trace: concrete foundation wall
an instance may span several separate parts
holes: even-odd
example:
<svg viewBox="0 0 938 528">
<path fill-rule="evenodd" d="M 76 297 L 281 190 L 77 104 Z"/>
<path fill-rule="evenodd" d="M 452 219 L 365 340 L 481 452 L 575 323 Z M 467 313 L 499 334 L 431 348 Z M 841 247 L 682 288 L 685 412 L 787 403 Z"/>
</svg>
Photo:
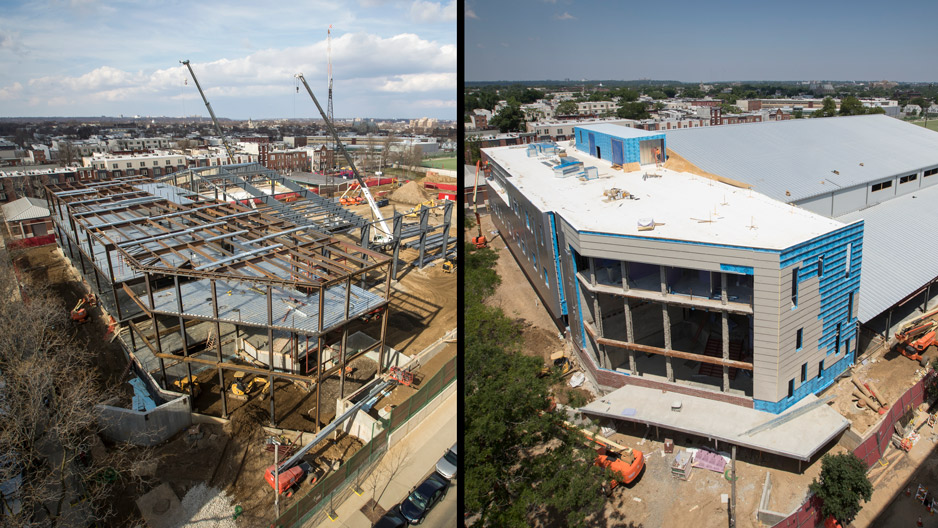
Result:
<svg viewBox="0 0 938 528">
<path fill-rule="evenodd" d="M 98 417 L 99 422 L 102 427 L 102 434 L 110 440 L 118 442 L 126 442 L 143 446 L 153 446 L 161 443 L 192 424 L 192 419 L 189 407 L 188 396 L 180 396 L 148 412 L 143 412 L 106 405 L 97 405 Z"/>
</svg>

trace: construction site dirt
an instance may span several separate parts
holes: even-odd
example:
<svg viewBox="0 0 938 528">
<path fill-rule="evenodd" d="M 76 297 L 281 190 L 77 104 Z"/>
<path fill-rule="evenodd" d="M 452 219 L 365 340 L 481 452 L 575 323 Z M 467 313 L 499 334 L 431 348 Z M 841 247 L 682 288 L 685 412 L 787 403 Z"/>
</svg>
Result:
<svg viewBox="0 0 938 528">
<path fill-rule="evenodd" d="M 168 483 L 180 499 L 195 483 L 204 482 L 216 488 L 227 490 L 234 503 L 245 510 L 238 523 L 243 526 L 265 526 L 274 516 L 274 492 L 264 480 L 264 471 L 273 461 L 273 454 L 266 451 L 264 426 L 270 425 L 269 395 L 264 398 L 257 386 L 246 398 L 227 398 L 229 423 L 199 423 L 199 439 L 195 440 L 185 430 L 166 442 L 149 449 L 160 465 L 153 479 L 115 494 L 116 526 L 135 525 L 143 519 L 133 503 L 135 499 L 163 482 Z M 423 269 L 408 265 L 418 257 L 416 249 L 401 249 L 402 266 L 397 280 L 391 284 L 390 309 L 386 340 L 388 346 L 412 357 L 440 339 L 457 325 L 456 274 L 443 272 L 439 258 Z M 76 326 L 76 336 L 95 352 L 95 366 L 100 372 L 102 385 L 116 390 L 122 403 L 129 404 L 133 392 L 128 383 L 128 360 L 117 339 L 111 340 L 101 309 L 94 309 L 89 323 Z M 71 267 L 59 248 L 53 245 L 29 249 L 15 255 L 18 267 L 53 288 L 63 298 L 63 309 L 71 308 L 87 292 L 75 268 Z M 316 393 L 286 380 L 278 380 L 273 388 L 276 405 L 277 427 L 289 431 L 315 431 Z M 335 462 L 346 460 L 364 445 L 360 439 L 340 434 L 337 439 L 332 436 L 305 456 L 305 460 L 321 467 L 320 478 L 328 468 L 327 460 Z M 375 407 L 393 406 L 404 400 L 456 353 L 456 344 L 449 344 L 438 354 L 417 369 L 414 387 L 400 386 Z M 193 411 L 207 416 L 222 417 L 218 371 L 207 370 L 198 375 L 202 393 L 193 401 Z M 374 378 L 378 363 L 370 357 L 362 356 L 351 362 L 343 392 L 346 397 Z M 320 387 L 320 426 L 334 419 L 339 389 L 339 376 L 333 376 L 324 380 Z M 280 497 L 281 512 L 310 488 L 307 478 L 293 498 Z M 387 212 L 411 210 L 411 206 L 391 203 Z M 234 381 L 233 372 L 225 371 L 225 389 Z M 431 214 L 429 221 L 438 223 L 442 220 Z M 285 440 L 292 440 L 292 434 L 287 432 Z"/>
</svg>

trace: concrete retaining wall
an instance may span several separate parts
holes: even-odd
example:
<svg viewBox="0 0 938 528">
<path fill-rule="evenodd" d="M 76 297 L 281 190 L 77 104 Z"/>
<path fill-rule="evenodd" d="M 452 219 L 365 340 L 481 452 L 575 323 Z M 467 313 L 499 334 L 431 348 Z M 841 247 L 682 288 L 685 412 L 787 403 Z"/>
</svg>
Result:
<svg viewBox="0 0 938 528">
<path fill-rule="evenodd" d="M 771 489 L 772 485 L 769 471 L 767 472 L 764 483 L 763 491 L 757 513 L 758 520 L 768 526 L 773 526 L 785 520 L 788 515 L 772 511 L 767 508 L 770 502 Z"/>
<path fill-rule="evenodd" d="M 98 419 L 104 436 L 113 441 L 130 443 L 143 446 L 151 446 L 164 442 L 174 435 L 192 424 L 192 419 L 189 407 L 189 397 L 176 395 L 176 398 L 148 412 L 142 412 L 134 410 L 106 405 L 97 405 Z"/>
</svg>

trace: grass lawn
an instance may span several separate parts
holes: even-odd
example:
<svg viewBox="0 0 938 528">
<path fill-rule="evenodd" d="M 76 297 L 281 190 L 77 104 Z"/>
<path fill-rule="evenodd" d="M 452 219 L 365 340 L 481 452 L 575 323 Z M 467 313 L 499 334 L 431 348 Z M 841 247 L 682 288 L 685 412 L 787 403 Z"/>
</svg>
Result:
<svg viewBox="0 0 938 528">
<path fill-rule="evenodd" d="M 421 162 L 422 167 L 441 168 L 447 170 L 456 170 L 457 159 L 454 157 L 449 158 L 442 158 L 426 159 Z"/>
<path fill-rule="evenodd" d="M 934 131 L 938 131 L 938 118 L 933 119 L 929 119 L 927 123 L 927 128 Z M 913 123 L 919 126 L 925 126 L 925 121 L 921 120 L 919 121 L 914 121 Z"/>
</svg>

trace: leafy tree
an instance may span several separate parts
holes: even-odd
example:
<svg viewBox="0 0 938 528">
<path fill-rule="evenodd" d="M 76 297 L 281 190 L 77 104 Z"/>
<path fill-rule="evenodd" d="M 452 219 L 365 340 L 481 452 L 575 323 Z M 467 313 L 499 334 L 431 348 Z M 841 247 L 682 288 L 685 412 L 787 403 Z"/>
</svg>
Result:
<svg viewBox="0 0 938 528">
<path fill-rule="evenodd" d="M 619 97 L 621 102 L 633 102 L 638 100 L 639 93 L 634 90 L 624 87 L 619 89 L 613 90 L 611 93 L 613 97 Z"/>
<path fill-rule="evenodd" d="M 633 102 L 622 104 L 616 113 L 617 117 L 625 119 L 645 119 L 649 117 L 649 114 L 644 103 L 640 102 Z"/>
<path fill-rule="evenodd" d="M 881 107 L 874 107 L 869 109 L 868 109 L 867 113 L 870 114 L 885 114 L 885 110 Z"/>
<path fill-rule="evenodd" d="M 794 110 L 793 109 L 792 116 L 794 119 L 801 119 L 805 116 L 803 114 L 803 110 L 799 108 L 798 108 Z"/>
<path fill-rule="evenodd" d="M 922 108 L 923 109 L 927 108 L 929 106 L 927 101 L 922 97 L 919 96 L 911 98 L 910 103 L 918 106 Z"/>
<path fill-rule="evenodd" d="M 860 503 L 871 499 L 873 488 L 866 475 L 866 468 L 862 460 L 852 453 L 846 453 L 837 455 L 823 455 L 820 480 L 816 479 L 810 484 L 809 488 L 823 503 L 820 511 L 824 517 L 833 517 L 843 525 L 847 525 L 854 519 L 861 508 Z"/>
<path fill-rule="evenodd" d="M 489 122 L 490 126 L 497 127 L 501 133 L 519 131 L 524 129 L 525 116 L 520 107 L 515 101 L 509 101 L 509 104 L 501 109 Z"/>
<path fill-rule="evenodd" d="M 569 101 L 564 101 L 559 104 L 556 110 L 556 115 L 574 115 L 578 113 L 578 108 L 576 103 L 568 100 Z"/>
<path fill-rule="evenodd" d="M 688 86 L 683 88 L 682 92 L 682 96 L 688 98 L 698 98 L 703 97 L 703 92 L 696 86 Z"/>
<path fill-rule="evenodd" d="M 738 107 L 724 101 L 721 105 L 721 114 L 737 114 L 743 111 Z"/>
<path fill-rule="evenodd" d="M 861 101 L 853 96 L 847 96 L 842 100 L 840 108 L 839 115 L 843 116 L 854 115 L 862 115 L 866 113 L 866 109 Z"/>
<path fill-rule="evenodd" d="M 663 93 L 669 98 L 673 98 L 677 94 L 677 90 L 673 87 L 669 86 L 662 88 Z"/>
<path fill-rule="evenodd" d="M 485 305 L 483 301 L 494 292 L 501 280 L 493 268 L 499 256 L 490 249 L 478 250 L 466 243 L 464 328 L 466 333 L 465 405 L 468 411 L 465 415 L 466 477 L 465 504 L 467 511 L 480 516 L 479 526 L 524 527 L 534 524 L 531 519 L 549 517 L 556 525 L 583 526 L 587 517 L 601 506 L 602 498 L 599 491 L 604 471 L 592 464 L 596 454 L 585 445 L 581 433 L 563 427 L 562 416 L 548 410 L 550 379 L 537 377 L 544 361 L 520 353 L 523 345 L 520 327 L 498 308 Z"/>
<path fill-rule="evenodd" d="M 612 95 L 608 92 L 594 92 L 589 95 L 588 101 L 594 102 L 599 101 L 608 101 L 612 99 Z"/>
<path fill-rule="evenodd" d="M 835 101 L 829 96 L 824 98 L 822 105 L 822 108 L 818 111 L 814 112 L 813 117 L 828 117 L 835 116 L 837 111 Z"/>
<path fill-rule="evenodd" d="M 661 90 L 653 90 L 649 92 L 646 94 L 656 100 L 666 99 L 667 97 L 665 93 Z"/>
</svg>

